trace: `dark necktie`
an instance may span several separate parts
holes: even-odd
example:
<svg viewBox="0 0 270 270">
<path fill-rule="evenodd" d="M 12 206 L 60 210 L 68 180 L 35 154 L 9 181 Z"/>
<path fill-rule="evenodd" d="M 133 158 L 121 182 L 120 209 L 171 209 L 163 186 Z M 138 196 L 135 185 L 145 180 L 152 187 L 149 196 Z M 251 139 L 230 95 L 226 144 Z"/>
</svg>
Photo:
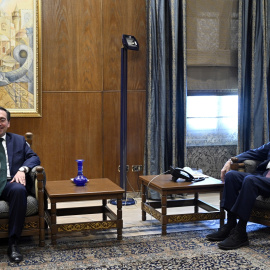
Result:
<svg viewBox="0 0 270 270">
<path fill-rule="evenodd" d="M 6 184 L 7 180 L 7 169 L 6 156 L 4 148 L 2 142 L 5 139 L 1 138 L 0 139 L 0 197 L 1 195 L 3 190 Z"/>
</svg>

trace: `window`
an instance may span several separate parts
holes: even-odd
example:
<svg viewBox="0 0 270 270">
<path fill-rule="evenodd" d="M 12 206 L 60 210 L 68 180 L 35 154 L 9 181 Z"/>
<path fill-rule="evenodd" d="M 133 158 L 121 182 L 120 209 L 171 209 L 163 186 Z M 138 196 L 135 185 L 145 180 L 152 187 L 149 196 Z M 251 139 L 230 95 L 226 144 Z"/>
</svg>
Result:
<svg viewBox="0 0 270 270">
<path fill-rule="evenodd" d="M 208 146 L 231 145 L 237 145 L 238 133 L 238 29 L 238 14 L 239 0 L 189 0 L 186 7 L 187 23 L 187 91 L 188 95 L 187 100 L 187 146 Z"/>
<path fill-rule="evenodd" d="M 237 145 L 238 121 L 238 95 L 213 96 L 206 95 L 202 96 L 187 96 L 187 146 L 230 145 Z"/>
</svg>

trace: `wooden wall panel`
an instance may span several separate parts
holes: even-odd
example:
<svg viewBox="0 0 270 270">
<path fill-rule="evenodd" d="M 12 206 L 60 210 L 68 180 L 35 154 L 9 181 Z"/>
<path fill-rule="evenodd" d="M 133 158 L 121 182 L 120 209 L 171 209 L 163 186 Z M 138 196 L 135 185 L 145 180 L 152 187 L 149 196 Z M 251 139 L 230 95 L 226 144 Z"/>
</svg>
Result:
<svg viewBox="0 0 270 270">
<path fill-rule="evenodd" d="M 102 51 L 102 0 L 42 0 L 42 9 L 43 55 L 43 91 L 72 91 L 101 90 L 103 82 L 102 81 L 103 77 L 102 70 L 103 66 Z"/>
<path fill-rule="evenodd" d="M 127 165 L 129 165 L 130 169 L 127 175 L 130 185 L 127 186 L 128 190 L 138 190 L 138 176 L 143 172 L 136 173 L 131 171 L 132 165 L 143 165 L 144 145 L 145 121 L 145 91 L 130 91 L 128 94 L 128 108 L 127 117 L 128 121 L 127 134 Z M 104 148 L 104 176 L 114 180 L 116 183 L 120 184 L 120 174 L 118 171 L 118 167 L 120 164 L 120 94 L 116 92 L 105 92 L 104 95 Z"/>
<path fill-rule="evenodd" d="M 130 167 L 129 173 L 127 174 L 128 180 L 127 190 L 131 190 L 136 191 L 140 190 L 139 175 L 143 175 L 143 171 L 137 172 L 132 172 L 132 165 L 143 165 L 144 153 L 145 128 L 145 116 L 146 112 L 145 103 L 146 91 L 129 91 L 128 94 L 128 118 L 127 141 L 127 163 Z"/>
<path fill-rule="evenodd" d="M 68 179 L 74 176 L 77 172 L 76 159 L 81 158 L 85 160 L 84 165 L 84 172 L 87 177 L 91 178 L 98 177 L 102 177 L 103 150 L 102 143 L 102 93 L 45 93 L 43 102 L 46 113 L 42 118 L 42 122 L 40 119 L 33 119 L 23 123 L 28 123 L 26 126 L 22 124 L 22 119 L 16 118 L 12 118 L 10 131 L 23 134 L 27 131 L 32 131 L 34 134 L 34 141 L 33 148 L 40 157 L 47 174 L 49 180 L 64 179 Z"/>
<path fill-rule="evenodd" d="M 128 89 L 145 90 L 146 78 L 146 25 L 145 0 L 109 0 L 103 1 L 103 5 L 104 45 L 104 70 L 104 90 L 115 90 L 120 89 L 121 61 L 122 35 L 126 34 L 135 36 L 139 43 L 140 47 L 139 52 L 135 51 L 128 51 L 128 72 L 130 76 L 128 78 Z"/>
<path fill-rule="evenodd" d="M 120 101 L 121 79 L 121 59 L 122 35 L 127 34 L 135 36 L 139 43 L 140 47 L 139 51 L 128 51 L 128 105 L 127 158 L 127 163 L 130 167 L 130 169 L 127 175 L 130 185 L 126 185 L 128 190 L 139 190 L 138 181 L 138 174 L 131 171 L 132 165 L 143 165 L 143 159 L 144 140 L 145 124 L 145 100 L 146 78 L 146 27 L 145 0 L 109 0 L 103 2 L 104 48 L 104 110 L 104 176 L 114 180 L 118 185 L 120 182 L 120 174 L 117 169 L 120 163 Z"/>
<path fill-rule="evenodd" d="M 104 176 L 114 180 L 118 185 L 120 182 L 120 175 L 118 171 L 118 167 L 120 164 L 120 92 L 109 92 L 104 94 L 103 100 L 104 106 L 103 112 L 104 118 L 103 122 L 104 140 Z"/>
<path fill-rule="evenodd" d="M 102 98 L 101 93 L 65 93 L 63 94 L 48 94 L 46 107 L 49 112 L 53 106 L 58 105 L 58 114 L 53 122 L 52 116 L 49 116 L 44 119 L 44 124 L 50 126 L 51 131 L 56 135 L 54 141 L 50 141 L 50 148 L 55 154 L 56 158 L 52 158 L 46 154 L 44 161 L 54 171 L 58 171 L 63 180 L 74 176 L 77 172 L 77 168 L 75 160 L 79 158 L 85 160 L 84 165 L 84 175 L 90 178 L 101 177 L 102 175 L 102 110 Z M 57 162 L 61 162 L 60 168 L 58 168 Z M 58 131 L 54 131 L 55 127 Z"/>
</svg>

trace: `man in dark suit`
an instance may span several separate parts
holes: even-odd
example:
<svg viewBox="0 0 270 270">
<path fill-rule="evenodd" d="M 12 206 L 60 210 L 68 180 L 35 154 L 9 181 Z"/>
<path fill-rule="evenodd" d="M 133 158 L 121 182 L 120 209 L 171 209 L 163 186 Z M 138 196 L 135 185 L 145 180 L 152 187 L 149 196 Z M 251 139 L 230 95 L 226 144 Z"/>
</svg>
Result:
<svg viewBox="0 0 270 270">
<path fill-rule="evenodd" d="M 26 215 L 27 199 L 28 190 L 30 190 L 29 184 L 27 180 L 29 176 L 28 173 L 32 168 L 40 164 L 40 158 L 33 152 L 23 136 L 11 133 L 7 133 L 7 130 L 10 126 L 10 112 L 4 108 L 0 106 L 0 134 L 1 142 L 4 148 L 6 159 L 6 180 L 0 181 L 0 199 L 7 201 L 9 204 L 9 240 L 8 251 L 7 251 L 10 261 L 18 263 L 22 261 L 23 257 L 18 248 L 18 244 L 24 224 L 25 216 Z"/>
<path fill-rule="evenodd" d="M 238 248 L 243 246 L 250 245 L 246 231 L 246 226 L 256 199 L 258 195 L 266 196 L 270 196 L 270 174 L 267 173 L 270 172 L 270 143 L 268 143 L 256 149 L 249 150 L 237 156 L 240 163 L 248 159 L 261 161 L 254 174 L 230 170 L 231 160 L 227 161 L 221 171 L 221 179 L 225 181 L 222 201 L 221 202 L 221 207 L 227 211 L 227 223 L 217 231 L 206 236 L 209 241 L 222 241 L 218 244 L 219 248 L 229 250 Z M 237 224 L 238 217 L 239 219 Z"/>
</svg>

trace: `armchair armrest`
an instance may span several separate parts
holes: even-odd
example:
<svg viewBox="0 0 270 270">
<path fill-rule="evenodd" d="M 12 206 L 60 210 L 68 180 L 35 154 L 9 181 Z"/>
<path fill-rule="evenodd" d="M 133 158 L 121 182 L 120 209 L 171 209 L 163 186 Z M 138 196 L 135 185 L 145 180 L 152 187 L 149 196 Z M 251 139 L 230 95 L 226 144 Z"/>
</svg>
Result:
<svg viewBox="0 0 270 270">
<path fill-rule="evenodd" d="M 29 173 L 30 177 L 33 182 L 31 193 L 36 196 L 37 201 L 41 194 L 44 198 L 44 189 L 46 182 L 46 176 L 44 168 L 41 166 L 35 166 Z"/>
<path fill-rule="evenodd" d="M 240 163 L 239 164 L 238 159 L 237 157 L 233 157 L 231 158 L 232 162 L 231 167 L 232 170 L 236 170 L 244 172 L 253 173 L 255 172 L 257 167 L 261 162 L 262 161 L 254 160 L 245 160 L 244 162 Z"/>
<path fill-rule="evenodd" d="M 47 209 L 47 204 L 44 190 L 46 182 L 46 177 L 45 172 L 43 167 L 39 166 L 36 167 L 36 182 L 35 182 L 37 186 L 36 191 L 37 191 L 36 196 L 38 203 L 39 213 L 41 213 L 40 222 L 41 225 L 42 220 L 44 217 L 44 211 L 46 207 Z"/>
<path fill-rule="evenodd" d="M 38 202 L 38 206 L 40 218 L 40 224 L 42 224 L 44 217 L 44 211 L 47 207 L 47 203 L 44 189 L 46 184 L 46 176 L 44 168 L 41 166 L 36 166 L 31 170 L 30 175 L 32 179 L 34 182 L 33 189 L 34 187 L 34 193 L 36 198 Z"/>
<path fill-rule="evenodd" d="M 244 163 L 240 163 L 238 162 L 238 158 L 236 157 L 232 157 L 231 160 L 232 161 L 231 168 L 232 170 L 243 171 L 245 170 L 245 165 Z"/>
</svg>

